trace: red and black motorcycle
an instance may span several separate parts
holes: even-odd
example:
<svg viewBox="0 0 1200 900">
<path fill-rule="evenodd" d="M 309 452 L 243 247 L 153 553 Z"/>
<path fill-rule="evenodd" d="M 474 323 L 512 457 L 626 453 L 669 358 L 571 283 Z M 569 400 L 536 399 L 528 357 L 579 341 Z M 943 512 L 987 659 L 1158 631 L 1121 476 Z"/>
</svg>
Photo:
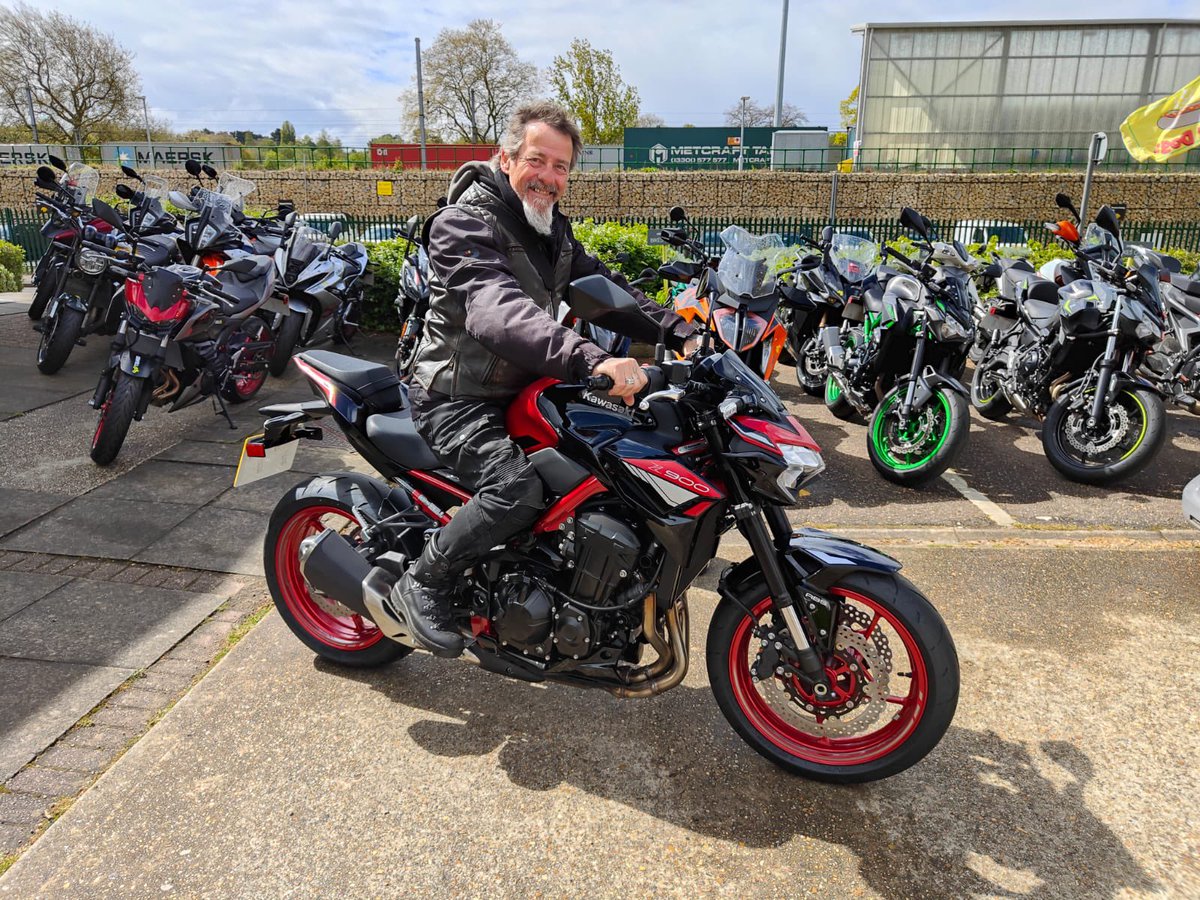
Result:
<svg viewBox="0 0 1200 900">
<path fill-rule="evenodd" d="M 469 644 L 465 656 L 487 670 L 522 680 L 601 688 L 621 697 L 650 697 L 681 684 L 689 665 L 687 588 L 716 553 L 721 534 L 737 526 L 754 553 L 720 575 L 720 602 L 708 629 L 706 661 L 712 691 L 727 720 L 756 751 L 794 773 L 830 782 L 862 782 L 893 775 L 922 759 L 941 739 L 956 709 L 960 674 L 951 635 L 931 603 L 899 573 L 900 563 L 868 547 L 811 529 L 793 530 L 783 509 L 798 503 L 800 487 L 825 468 L 818 447 L 763 380 L 730 350 L 667 362 L 660 343 L 658 365 L 645 368 L 651 384 L 632 408 L 601 394 L 612 383 L 602 376 L 577 385 L 544 378 L 528 386 L 510 405 L 507 426 L 545 482 L 550 504 L 530 533 L 495 549 L 463 576 L 453 614 Z M 299 440 L 322 436 L 313 420 L 331 416 L 357 450 L 391 483 L 359 474 L 318 475 L 295 486 L 275 506 L 265 544 L 265 572 L 278 611 L 299 639 L 324 658 L 349 666 L 378 666 L 404 656 L 415 646 L 390 592 L 425 540 L 471 494 L 439 463 L 412 426 L 405 389 L 388 366 L 312 350 L 295 358 L 319 399 L 268 407 L 264 434 L 247 440 L 237 477 L 240 484 L 290 467 Z M 570 303 L 577 316 L 636 338 L 650 326 L 633 298 L 599 275 L 573 283 Z"/>
</svg>

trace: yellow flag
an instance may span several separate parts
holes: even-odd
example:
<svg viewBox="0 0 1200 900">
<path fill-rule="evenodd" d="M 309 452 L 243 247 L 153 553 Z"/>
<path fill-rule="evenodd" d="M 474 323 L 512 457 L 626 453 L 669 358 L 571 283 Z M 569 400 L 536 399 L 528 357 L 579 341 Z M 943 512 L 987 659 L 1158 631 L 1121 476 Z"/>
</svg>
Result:
<svg viewBox="0 0 1200 900">
<path fill-rule="evenodd" d="M 1173 94 L 1136 110 L 1125 119 L 1120 129 L 1127 150 L 1139 162 L 1154 161 L 1163 162 L 1200 144 L 1200 76 Z"/>
</svg>

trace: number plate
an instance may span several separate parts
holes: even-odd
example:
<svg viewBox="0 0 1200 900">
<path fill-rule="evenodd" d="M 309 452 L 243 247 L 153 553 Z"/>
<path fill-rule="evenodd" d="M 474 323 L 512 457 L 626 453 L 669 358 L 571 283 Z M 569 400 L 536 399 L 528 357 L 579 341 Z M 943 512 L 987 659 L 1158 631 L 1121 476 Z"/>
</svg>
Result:
<svg viewBox="0 0 1200 900">
<path fill-rule="evenodd" d="M 264 448 L 262 434 L 245 438 L 233 486 L 238 487 L 290 470 L 293 465 L 300 439 L 294 439 L 286 443 L 269 448 Z"/>
</svg>

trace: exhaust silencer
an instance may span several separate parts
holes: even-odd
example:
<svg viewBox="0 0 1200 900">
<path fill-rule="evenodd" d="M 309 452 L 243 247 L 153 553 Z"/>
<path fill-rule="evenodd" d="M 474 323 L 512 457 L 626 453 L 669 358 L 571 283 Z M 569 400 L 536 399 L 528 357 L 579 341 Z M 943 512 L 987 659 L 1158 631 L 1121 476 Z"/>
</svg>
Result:
<svg viewBox="0 0 1200 900">
<path fill-rule="evenodd" d="M 363 599 L 363 581 L 372 570 L 371 564 L 356 552 L 347 540 L 340 534 L 327 528 L 321 533 L 304 539 L 300 546 L 300 568 L 305 579 L 311 587 L 362 616 L 371 618 Z"/>
</svg>

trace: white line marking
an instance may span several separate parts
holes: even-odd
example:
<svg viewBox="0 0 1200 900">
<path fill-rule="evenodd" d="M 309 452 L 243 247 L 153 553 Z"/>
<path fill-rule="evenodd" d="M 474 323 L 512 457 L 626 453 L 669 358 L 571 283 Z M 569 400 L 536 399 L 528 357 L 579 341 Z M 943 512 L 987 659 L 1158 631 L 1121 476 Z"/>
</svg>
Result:
<svg viewBox="0 0 1200 900">
<path fill-rule="evenodd" d="M 957 473 L 952 470 L 948 469 L 940 477 L 958 491 L 962 496 L 974 505 L 998 526 L 1006 528 L 1013 527 L 1016 523 L 1013 517 L 979 491 L 969 486 L 965 480 Z"/>
</svg>

